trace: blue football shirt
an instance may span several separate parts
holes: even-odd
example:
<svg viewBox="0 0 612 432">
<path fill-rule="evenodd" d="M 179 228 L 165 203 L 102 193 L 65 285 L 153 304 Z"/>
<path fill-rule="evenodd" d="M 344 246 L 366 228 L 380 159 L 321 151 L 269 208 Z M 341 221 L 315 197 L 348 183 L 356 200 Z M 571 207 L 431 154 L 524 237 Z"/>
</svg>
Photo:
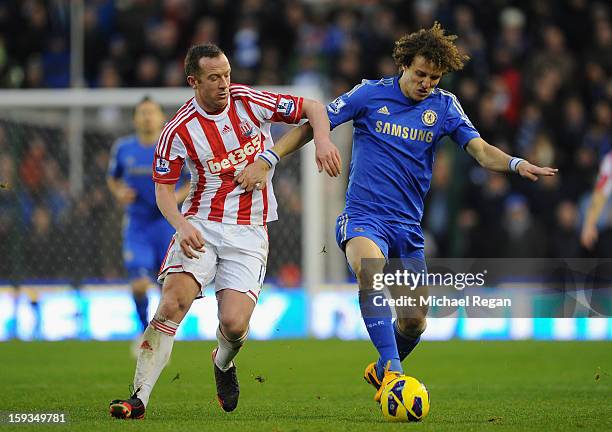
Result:
<svg viewBox="0 0 612 432">
<path fill-rule="evenodd" d="M 151 177 L 151 167 L 153 163 L 155 144 L 148 146 L 141 144 L 136 135 L 130 135 L 118 139 L 112 148 L 108 175 L 114 178 L 123 180 L 128 186 L 136 191 L 136 198 L 126 209 L 128 216 L 137 220 L 149 220 L 163 217 L 156 204 L 155 187 Z"/>
<path fill-rule="evenodd" d="M 423 215 L 424 199 L 430 186 L 436 144 L 445 136 L 449 136 L 463 148 L 479 134 L 463 111 L 455 95 L 447 91 L 437 88 L 423 101 L 417 102 L 405 96 L 399 87 L 399 76 L 376 80 L 364 80 L 350 91 L 340 96 L 327 106 L 327 110 L 332 129 L 347 121 L 353 120 L 353 143 L 345 212 L 354 217 L 373 216 L 386 221 L 419 225 Z"/>
</svg>

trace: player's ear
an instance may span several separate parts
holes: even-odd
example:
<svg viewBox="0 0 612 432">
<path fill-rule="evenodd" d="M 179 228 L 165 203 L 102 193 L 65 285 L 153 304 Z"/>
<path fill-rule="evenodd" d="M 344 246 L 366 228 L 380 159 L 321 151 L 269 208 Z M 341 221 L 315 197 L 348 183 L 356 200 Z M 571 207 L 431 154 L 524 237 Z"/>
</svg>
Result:
<svg viewBox="0 0 612 432">
<path fill-rule="evenodd" d="M 195 88 L 196 90 L 198 81 L 197 80 L 194 76 L 190 75 L 188 76 L 187 77 L 187 81 L 191 88 L 192 87 L 194 90 Z"/>
</svg>

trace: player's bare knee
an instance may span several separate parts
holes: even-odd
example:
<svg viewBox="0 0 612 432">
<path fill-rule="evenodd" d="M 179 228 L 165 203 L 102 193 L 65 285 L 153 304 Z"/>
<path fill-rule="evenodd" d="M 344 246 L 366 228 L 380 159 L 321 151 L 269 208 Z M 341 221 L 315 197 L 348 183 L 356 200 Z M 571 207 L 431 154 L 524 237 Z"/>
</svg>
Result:
<svg viewBox="0 0 612 432">
<path fill-rule="evenodd" d="M 164 288 L 158 309 L 158 312 L 169 319 L 180 322 L 190 307 L 192 299 L 187 298 L 184 293 L 177 289 L 168 289 Z"/>
<path fill-rule="evenodd" d="M 371 290 L 373 287 L 375 276 L 382 273 L 384 269 L 384 260 L 380 260 L 375 258 L 360 258 L 349 261 L 349 263 L 358 281 L 359 289 L 362 290 Z"/>
<path fill-rule="evenodd" d="M 169 319 L 174 319 L 179 313 L 178 303 L 176 299 L 172 296 L 164 295 L 160 300 L 157 312 L 156 311 L 156 316 L 159 315 L 164 318 Z"/>
<path fill-rule="evenodd" d="M 243 317 L 235 315 L 229 315 L 220 317 L 220 323 L 221 329 L 225 337 L 230 340 L 236 340 L 241 338 L 248 330 L 249 324 L 249 320 Z"/>
<path fill-rule="evenodd" d="M 397 324 L 398 330 L 403 334 L 410 337 L 415 338 L 421 335 L 425 330 L 427 326 L 426 318 L 397 318 Z"/>
</svg>

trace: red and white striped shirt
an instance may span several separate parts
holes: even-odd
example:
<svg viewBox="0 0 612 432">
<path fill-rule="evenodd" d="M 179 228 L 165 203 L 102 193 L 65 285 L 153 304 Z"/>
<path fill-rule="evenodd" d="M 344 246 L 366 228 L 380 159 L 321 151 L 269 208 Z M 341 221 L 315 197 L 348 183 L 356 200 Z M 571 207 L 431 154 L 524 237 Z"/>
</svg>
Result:
<svg viewBox="0 0 612 432">
<path fill-rule="evenodd" d="M 156 183 L 175 184 L 179 179 L 183 164 L 186 163 L 191 175 L 191 190 L 183 204 L 182 213 L 186 216 L 196 215 L 201 218 L 224 223 L 251 225 L 263 225 L 277 219 L 277 205 L 271 181 L 275 169 L 271 169 L 264 189 L 247 192 L 233 181 L 236 173 L 253 161 L 256 155 L 273 146 L 270 130 L 270 122 L 298 123 L 302 116 L 303 98 L 255 90 L 245 85 L 231 84 L 228 104 L 220 114 L 208 114 L 198 104 L 194 97 L 185 103 L 165 126 L 156 147 L 153 169 L 153 179 Z"/>
<path fill-rule="evenodd" d="M 602 191 L 606 197 L 610 196 L 612 189 L 612 150 L 606 154 L 600 165 L 599 173 L 596 185 L 596 189 Z"/>
</svg>

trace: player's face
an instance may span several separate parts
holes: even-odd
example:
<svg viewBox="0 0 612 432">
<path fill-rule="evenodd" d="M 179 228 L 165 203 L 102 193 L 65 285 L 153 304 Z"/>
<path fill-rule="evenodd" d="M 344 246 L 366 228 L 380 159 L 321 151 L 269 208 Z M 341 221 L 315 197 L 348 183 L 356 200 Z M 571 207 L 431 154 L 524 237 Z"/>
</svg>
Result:
<svg viewBox="0 0 612 432">
<path fill-rule="evenodd" d="M 430 61 L 421 56 L 416 56 L 413 60 L 410 66 L 403 66 L 403 73 L 400 79 L 400 86 L 404 94 L 415 101 L 421 101 L 428 97 L 439 82 L 444 73 L 439 69 Z"/>
<path fill-rule="evenodd" d="M 190 81 L 195 90 L 198 97 L 198 102 L 202 103 L 205 110 L 209 112 L 221 111 L 228 104 L 231 68 L 228 60 L 226 56 L 222 54 L 214 58 L 202 57 L 199 62 L 201 72 L 198 78 Z"/>
<path fill-rule="evenodd" d="M 134 125 L 137 132 L 144 134 L 149 134 L 158 133 L 162 128 L 164 120 L 164 115 L 159 105 L 152 101 L 145 101 L 137 106 L 134 113 Z"/>
</svg>

